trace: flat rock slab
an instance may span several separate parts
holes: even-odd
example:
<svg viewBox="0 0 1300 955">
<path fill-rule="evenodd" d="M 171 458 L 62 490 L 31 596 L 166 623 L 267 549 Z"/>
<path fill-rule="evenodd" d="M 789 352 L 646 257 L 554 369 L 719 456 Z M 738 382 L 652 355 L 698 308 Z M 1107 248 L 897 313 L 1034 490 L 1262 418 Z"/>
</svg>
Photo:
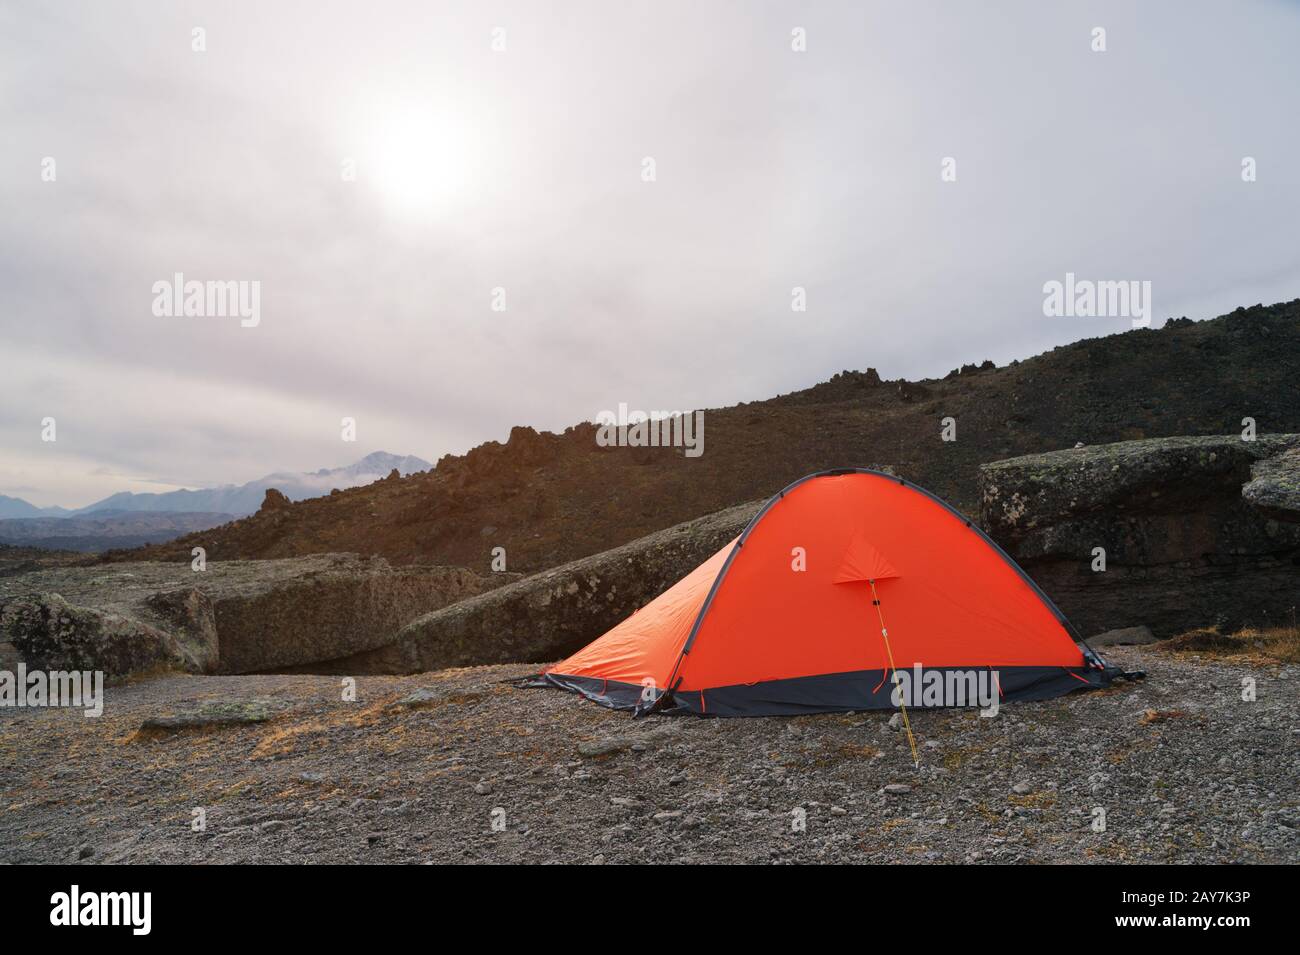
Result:
<svg viewBox="0 0 1300 955">
<path fill-rule="evenodd" d="M 1261 435 L 1249 442 L 1236 435 L 1170 437 L 1120 442 L 1018 457 L 983 465 L 980 470 L 981 520 L 985 530 L 999 539 L 1016 539 L 1041 526 L 1101 513 L 1108 515 L 1173 510 L 1195 504 L 1214 485 L 1230 488 L 1236 496 L 1258 463 L 1300 448 L 1300 434 Z"/>
<path fill-rule="evenodd" d="M 185 732 L 199 732 L 227 727 L 265 723 L 283 709 L 284 705 L 271 700 L 253 699 L 205 703 L 192 709 L 173 714 L 149 717 L 142 722 L 135 737 L 143 739 L 157 738 Z"/>
<path fill-rule="evenodd" d="M 111 677 L 167 665 L 193 672 L 243 673 L 328 668 L 329 662 L 381 647 L 394 639 L 402 626 L 424 613 L 519 578 L 513 574 L 478 575 L 464 568 L 418 565 L 394 568 L 381 558 L 363 558 L 349 554 L 328 554 L 301 558 L 255 561 L 209 561 L 201 572 L 188 563 L 142 562 L 78 567 L 60 566 L 0 579 L 0 640 L 10 643 L 29 666 L 52 669 L 69 660 L 79 661 L 78 668 L 102 670 Z"/>
</svg>

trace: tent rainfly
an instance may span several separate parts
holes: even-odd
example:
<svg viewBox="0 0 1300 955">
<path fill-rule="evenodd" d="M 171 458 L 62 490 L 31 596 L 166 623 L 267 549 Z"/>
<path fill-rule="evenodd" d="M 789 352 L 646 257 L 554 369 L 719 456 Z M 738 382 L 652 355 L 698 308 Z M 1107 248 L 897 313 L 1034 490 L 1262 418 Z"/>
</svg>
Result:
<svg viewBox="0 0 1300 955">
<path fill-rule="evenodd" d="M 546 669 L 526 685 L 564 688 L 600 704 L 644 715 L 653 711 L 718 716 L 751 716 L 975 704 L 958 698 L 975 677 L 996 685 L 997 702 L 1040 700 L 1107 684 L 1122 671 L 1108 665 L 1077 635 L 1059 609 L 982 530 L 934 495 L 905 480 L 878 471 L 850 468 L 820 472 L 796 481 L 766 503 L 741 534 L 665 592 L 569 658 Z"/>
</svg>

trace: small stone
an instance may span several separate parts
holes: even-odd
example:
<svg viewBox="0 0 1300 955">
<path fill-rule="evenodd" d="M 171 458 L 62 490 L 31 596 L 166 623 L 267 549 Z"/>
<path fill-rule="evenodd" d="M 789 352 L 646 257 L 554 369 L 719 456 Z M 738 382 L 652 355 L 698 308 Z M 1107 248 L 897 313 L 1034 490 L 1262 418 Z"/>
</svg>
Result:
<svg viewBox="0 0 1300 955">
<path fill-rule="evenodd" d="M 493 793 L 493 787 L 487 780 L 480 780 L 474 787 L 475 792 L 480 795 L 487 795 Z"/>
<path fill-rule="evenodd" d="M 678 810 L 661 811 L 654 814 L 653 819 L 659 822 L 666 822 L 675 820 L 683 816 L 685 812 Z"/>
<path fill-rule="evenodd" d="M 78 858 L 83 860 L 91 857 L 94 855 L 95 851 L 93 847 L 87 844 L 81 847 L 78 853 Z"/>
<path fill-rule="evenodd" d="M 897 795 L 907 794 L 911 792 L 911 786 L 907 784 L 897 783 L 892 783 L 884 785 L 883 790 L 886 794 Z"/>
<path fill-rule="evenodd" d="M 847 810 L 844 808 L 839 806 L 833 805 L 830 810 L 832 815 L 842 816 L 847 814 Z"/>
<path fill-rule="evenodd" d="M 445 700 L 445 693 L 438 689 L 425 687 L 416 689 L 396 701 L 395 707 L 404 708 L 421 708 L 435 705 Z"/>
<path fill-rule="evenodd" d="M 1023 795 L 1029 793 L 1032 789 L 1030 782 L 1022 781 L 1017 783 L 1012 787 L 1012 791 L 1017 794 Z"/>
</svg>

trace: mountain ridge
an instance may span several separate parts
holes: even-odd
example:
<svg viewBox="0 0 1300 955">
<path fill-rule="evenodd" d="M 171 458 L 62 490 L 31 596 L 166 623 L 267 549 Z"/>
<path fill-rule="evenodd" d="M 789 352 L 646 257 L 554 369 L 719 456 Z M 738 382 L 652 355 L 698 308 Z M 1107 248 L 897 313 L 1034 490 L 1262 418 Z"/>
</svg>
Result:
<svg viewBox="0 0 1300 955">
<path fill-rule="evenodd" d="M 276 488 L 292 501 L 329 494 L 334 488 L 345 489 L 386 477 L 394 469 L 405 475 L 432 468 L 430 463 L 414 455 L 401 456 L 377 450 L 350 465 L 333 468 L 322 468 L 312 472 L 275 472 L 242 484 L 227 484 L 209 488 L 183 489 L 167 492 L 117 492 L 82 508 L 71 509 L 60 507 L 41 508 L 19 498 L 0 495 L 0 519 L 22 519 L 120 516 L 125 513 L 137 512 L 199 514 L 220 514 L 228 518 L 250 515 L 260 507 L 267 489 Z"/>
<path fill-rule="evenodd" d="M 70 516 L 75 512 L 59 506 L 39 507 L 23 499 L 0 494 L 0 520 Z"/>
</svg>

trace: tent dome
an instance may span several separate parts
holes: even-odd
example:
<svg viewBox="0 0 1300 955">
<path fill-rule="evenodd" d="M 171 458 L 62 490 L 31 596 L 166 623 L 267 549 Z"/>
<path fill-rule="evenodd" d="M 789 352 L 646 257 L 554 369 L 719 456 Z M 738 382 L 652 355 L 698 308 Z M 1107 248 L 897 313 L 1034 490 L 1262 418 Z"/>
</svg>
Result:
<svg viewBox="0 0 1300 955">
<path fill-rule="evenodd" d="M 952 687 L 980 671 L 995 683 L 1000 701 L 1042 699 L 1105 684 L 1117 673 L 1073 634 L 1066 618 L 1028 576 L 978 527 L 931 493 L 895 476 L 864 469 L 842 469 L 805 476 L 768 501 L 742 534 L 655 599 L 571 657 L 543 671 L 537 683 L 573 690 L 601 704 L 643 713 L 655 710 L 729 716 L 826 712 L 897 707 L 896 672 Z M 941 694 L 938 698 L 914 692 L 908 706 L 968 705 Z"/>
</svg>

